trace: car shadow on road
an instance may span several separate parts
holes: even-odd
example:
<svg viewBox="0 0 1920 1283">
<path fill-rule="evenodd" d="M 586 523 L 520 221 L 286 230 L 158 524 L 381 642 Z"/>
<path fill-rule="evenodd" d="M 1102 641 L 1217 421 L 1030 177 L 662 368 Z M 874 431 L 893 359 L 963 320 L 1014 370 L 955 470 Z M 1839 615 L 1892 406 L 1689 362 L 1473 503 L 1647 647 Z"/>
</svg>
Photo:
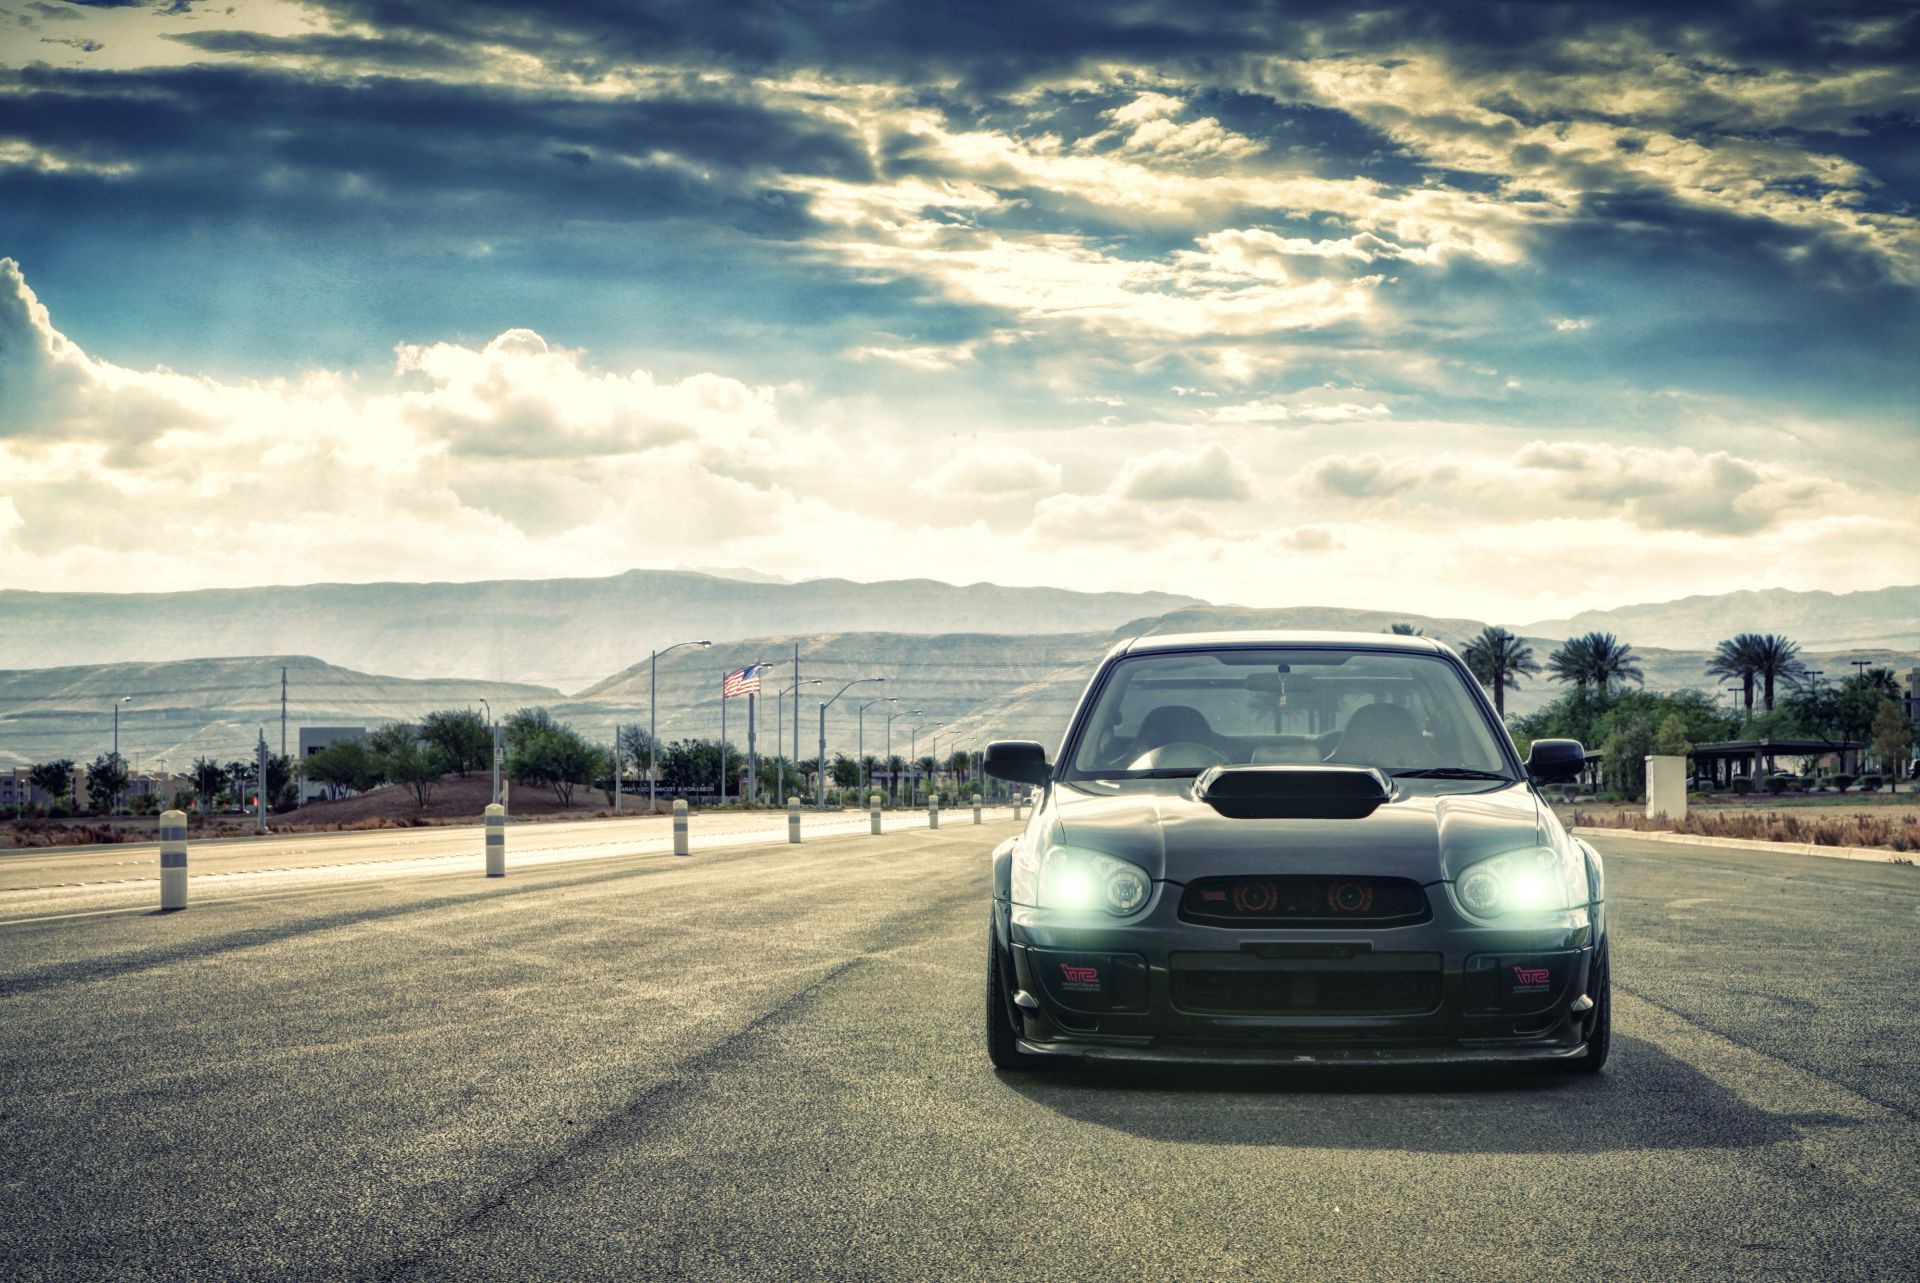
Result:
<svg viewBox="0 0 1920 1283">
<path fill-rule="evenodd" d="M 1768 1145 L 1794 1137 L 1797 1128 L 1855 1126 L 1859 1120 L 1835 1113 L 1777 1114 L 1755 1107 L 1686 1063 L 1645 1041 L 1616 1035 L 1610 1067 L 1595 1077 L 1508 1066 L 1458 1066 L 1427 1069 L 1358 1067 L 1267 1069 L 1114 1065 L 1049 1073 L 1000 1075 L 1002 1083 L 1034 1104 L 1078 1122 L 1169 1143 L 1401 1150 L 1440 1153 L 1591 1153 L 1611 1150 L 1743 1148 Z"/>
</svg>

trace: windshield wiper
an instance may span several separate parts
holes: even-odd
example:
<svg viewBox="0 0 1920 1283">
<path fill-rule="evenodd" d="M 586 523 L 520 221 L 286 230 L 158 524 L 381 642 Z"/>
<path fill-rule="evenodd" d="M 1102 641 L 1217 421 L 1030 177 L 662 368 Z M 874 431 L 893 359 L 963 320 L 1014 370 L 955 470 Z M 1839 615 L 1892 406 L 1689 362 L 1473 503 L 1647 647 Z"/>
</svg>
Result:
<svg viewBox="0 0 1920 1283">
<path fill-rule="evenodd" d="M 1513 778 L 1500 773 L 1467 768 L 1440 766 L 1439 767 L 1417 768 L 1395 771 L 1391 773 L 1392 778 L 1473 779 L 1498 780 L 1509 781 Z"/>
</svg>

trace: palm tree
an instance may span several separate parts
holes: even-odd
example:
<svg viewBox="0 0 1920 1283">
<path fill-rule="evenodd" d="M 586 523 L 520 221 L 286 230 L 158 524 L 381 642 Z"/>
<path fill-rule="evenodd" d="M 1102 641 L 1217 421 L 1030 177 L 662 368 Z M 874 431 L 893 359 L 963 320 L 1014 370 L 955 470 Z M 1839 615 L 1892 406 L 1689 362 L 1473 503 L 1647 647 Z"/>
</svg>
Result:
<svg viewBox="0 0 1920 1283">
<path fill-rule="evenodd" d="M 1582 692 L 1595 687 L 1605 696 L 1614 680 L 1642 682 L 1645 678 L 1630 646 L 1606 632 L 1591 632 L 1569 640 L 1550 654 L 1547 667 L 1554 680 L 1576 683 Z"/>
<path fill-rule="evenodd" d="M 1536 674 L 1541 670 L 1529 647 L 1517 636 L 1502 627 L 1488 626 L 1466 644 L 1462 655 L 1477 679 L 1491 690 L 1498 714 L 1504 719 L 1504 690 L 1519 689 L 1521 675 Z"/>
<path fill-rule="evenodd" d="M 1773 711 L 1777 679 L 1796 683 L 1806 672 L 1805 666 L 1797 657 L 1798 645 L 1782 635 L 1766 634 L 1753 638 L 1752 658 L 1756 676 L 1763 682 L 1763 697 L 1765 710 Z"/>
<path fill-rule="evenodd" d="M 1756 673 L 1755 644 L 1759 639 L 1755 634 L 1743 633 L 1719 643 L 1706 671 L 1709 676 L 1741 681 L 1745 708 L 1749 719 L 1752 715 Z"/>
<path fill-rule="evenodd" d="M 1393 635 L 1408 636 L 1425 636 L 1424 630 L 1411 624 L 1401 622 L 1392 624 L 1385 631 Z"/>
</svg>

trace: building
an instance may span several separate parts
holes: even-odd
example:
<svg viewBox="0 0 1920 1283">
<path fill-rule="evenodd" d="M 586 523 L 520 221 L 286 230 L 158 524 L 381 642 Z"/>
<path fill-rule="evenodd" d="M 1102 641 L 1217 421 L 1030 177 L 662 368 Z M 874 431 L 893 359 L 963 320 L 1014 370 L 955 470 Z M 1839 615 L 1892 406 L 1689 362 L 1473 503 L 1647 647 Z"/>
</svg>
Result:
<svg viewBox="0 0 1920 1283">
<path fill-rule="evenodd" d="M 1904 690 L 1902 700 L 1904 713 L 1910 721 L 1920 722 L 1920 667 L 1909 671 L 1904 680 Z"/>
<path fill-rule="evenodd" d="M 364 726 L 346 727 L 301 727 L 298 731 L 298 762 L 303 763 L 315 752 L 339 741 L 364 739 L 367 732 Z M 328 787 L 308 780 L 303 766 L 297 768 L 299 776 L 299 801 L 303 805 L 310 801 L 328 796 Z"/>
</svg>

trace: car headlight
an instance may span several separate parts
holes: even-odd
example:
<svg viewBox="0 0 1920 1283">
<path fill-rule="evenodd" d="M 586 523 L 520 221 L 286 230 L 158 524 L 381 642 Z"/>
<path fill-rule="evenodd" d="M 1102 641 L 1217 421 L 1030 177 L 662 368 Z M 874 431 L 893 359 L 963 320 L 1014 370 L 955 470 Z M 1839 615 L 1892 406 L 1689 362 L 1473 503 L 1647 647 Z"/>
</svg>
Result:
<svg viewBox="0 0 1920 1283">
<path fill-rule="evenodd" d="M 1486 919 L 1563 911 L 1588 903 L 1585 863 L 1578 852 L 1541 847 L 1512 851 L 1468 865 L 1455 879 L 1455 892 L 1463 907 L 1475 917 Z"/>
<path fill-rule="evenodd" d="M 1078 912 L 1100 909 L 1116 917 L 1130 916 L 1147 904 L 1152 884 L 1144 871 L 1130 863 L 1094 852 L 1068 847 L 1057 846 L 1048 848 L 1040 862 L 1038 903 L 1041 908 Z"/>
</svg>

